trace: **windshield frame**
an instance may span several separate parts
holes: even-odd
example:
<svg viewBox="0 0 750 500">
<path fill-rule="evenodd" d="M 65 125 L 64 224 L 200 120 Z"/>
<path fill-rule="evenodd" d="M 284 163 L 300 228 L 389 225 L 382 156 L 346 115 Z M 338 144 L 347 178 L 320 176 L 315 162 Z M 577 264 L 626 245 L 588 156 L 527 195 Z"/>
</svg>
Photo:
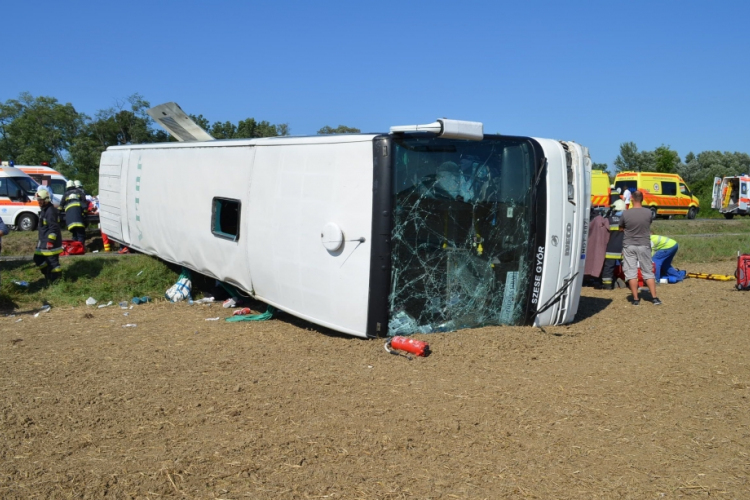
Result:
<svg viewBox="0 0 750 500">
<path fill-rule="evenodd" d="M 39 185 L 34 179 L 29 176 L 12 176 L 8 177 L 24 192 L 24 194 L 33 198 L 35 195 L 39 186 Z M 29 184 L 31 190 L 27 189 L 24 183 Z"/>
<path fill-rule="evenodd" d="M 383 335 L 392 313 L 390 300 L 394 244 L 392 240 L 392 232 L 394 221 L 394 197 L 396 177 L 396 146 L 412 139 L 437 139 L 433 134 L 378 135 L 373 141 L 373 184 L 374 188 L 373 205 L 373 247 L 371 257 L 371 283 L 370 306 L 368 313 L 368 336 Z M 525 248 L 523 276 L 518 279 L 524 283 L 522 303 L 521 315 L 514 315 L 514 324 L 533 324 L 536 317 L 537 303 L 532 301 L 532 297 L 540 291 L 534 282 L 536 271 L 540 266 L 536 264 L 538 249 L 546 244 L 547 195 L 546 180 L 546 160 L 541 145 L 532 138 L 494 135 L 485 135 L 482 142 L 493 141 L 500 143 L 508 141 L 527 144 L 530 157 L 529 202 L 529 214 L 527 238 L 524 242 Z M 452 143 L 456 140 L 438 139 L 434 142 Z M 468 143 L 475 143 L 479 141 L 462 141 Z"/>
</svg>

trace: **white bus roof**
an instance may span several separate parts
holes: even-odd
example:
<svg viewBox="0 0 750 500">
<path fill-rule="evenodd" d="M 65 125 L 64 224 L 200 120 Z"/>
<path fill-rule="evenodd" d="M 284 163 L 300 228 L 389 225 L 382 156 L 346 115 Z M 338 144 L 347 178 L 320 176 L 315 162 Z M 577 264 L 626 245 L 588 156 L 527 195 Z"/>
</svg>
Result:
<svg viewBox="0 0 750 500">
<path fill-rule="evenodd" d="M 232 139 L 196 142 L 168 142 L 141 144 L 135 144 L 120 146 L 109 146 L 107 150 L 152 149 L 169 148 L 190 148 L 223 147 L 264 146 L 298 145 L 309 144 L 329 144 L 363 142 L 371 141 L 375 137 L 388 134 L 380 134 L 371 133 L 367 134 L 337 134 L 313 136 L 291 136 L 245 139 Z"/>
</svg>

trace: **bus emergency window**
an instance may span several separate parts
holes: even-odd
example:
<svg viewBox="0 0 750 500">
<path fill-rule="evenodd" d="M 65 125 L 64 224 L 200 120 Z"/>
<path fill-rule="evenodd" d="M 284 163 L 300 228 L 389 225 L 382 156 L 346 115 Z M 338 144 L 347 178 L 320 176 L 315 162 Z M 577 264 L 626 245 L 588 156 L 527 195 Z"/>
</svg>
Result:
<svg viewBox="0 0 750 500">
<path fill-rule="evenodd" d="M 226 199 L 222 198 L 214 198 L 212 204 L 212 232 L 215 236 L 233 241 L 238 241 L 240 235 L 239 228 L 241 204 L 239 200 Z"/>
<path fill-rule="evenodd" d="M 675 182 L 669 182 L 663 181 L 662 184 L 662 194 L 664 195 L 675 196 L 677 193 L 677 186 Z"/>
</svg>

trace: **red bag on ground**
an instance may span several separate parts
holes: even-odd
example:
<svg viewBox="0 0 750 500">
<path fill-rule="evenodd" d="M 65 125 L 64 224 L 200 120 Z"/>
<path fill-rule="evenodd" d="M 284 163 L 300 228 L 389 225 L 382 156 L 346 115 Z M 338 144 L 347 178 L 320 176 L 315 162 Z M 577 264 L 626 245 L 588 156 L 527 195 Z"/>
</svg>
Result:
<svg viewBox="0 0 750 500">
<path fill-rule="evenodd" d="M 623 268 L 622 268 L 621 264 L 617 264 L 615 268 L 614 275 L 615 278 L 619 278 L 626 282 L 625 277 Z M 637 273 L 638 285 L 639 288 L 645 286 L 640 268 L 639 268 Z M 655 275 L 655 264 L 652 263 L 653 268 L 653 272 Z"/>
<path fill-rule="evenodd" d="M 81 255 L 85 254 L 85 247 L 81 242 L 73 240 L 63 240 L 62 242 L 63 252 L 59 255 Z"/>
</svg>

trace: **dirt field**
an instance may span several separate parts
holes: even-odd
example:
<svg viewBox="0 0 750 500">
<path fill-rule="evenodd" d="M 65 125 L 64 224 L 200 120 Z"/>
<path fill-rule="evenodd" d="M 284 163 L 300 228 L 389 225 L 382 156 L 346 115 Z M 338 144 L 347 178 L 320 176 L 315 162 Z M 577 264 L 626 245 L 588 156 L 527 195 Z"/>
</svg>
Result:
<svg viewBox="0 0 750 500">
<path fill-rule="evenodd" d="M 0 498 L 227 498 L 473 498 L 750 498 L 750 335 L 746 323 L 750 294 L 734 291 L 731 283 L 691 280 L 658 288 L 665 306 L 631 306 L 624 290 L 609 292 L 585 288 L 577 323 L 544 331 L 532 328 L 489 328 L 417 337 L 430 342 L 433 356 L 410 360 L 385 353 L 382 340 L 367 341 L 332 334 L 286 316 L 264 323 L 224 323 L 229 311 L 220 307 L 154 304 L 133 307 L 126 318 L 120 308 L 54 308 L 48 313 L 0 317 Z M 733 262 L 690 266 L 693 271 L 732 273 Z"/>
</svg>

